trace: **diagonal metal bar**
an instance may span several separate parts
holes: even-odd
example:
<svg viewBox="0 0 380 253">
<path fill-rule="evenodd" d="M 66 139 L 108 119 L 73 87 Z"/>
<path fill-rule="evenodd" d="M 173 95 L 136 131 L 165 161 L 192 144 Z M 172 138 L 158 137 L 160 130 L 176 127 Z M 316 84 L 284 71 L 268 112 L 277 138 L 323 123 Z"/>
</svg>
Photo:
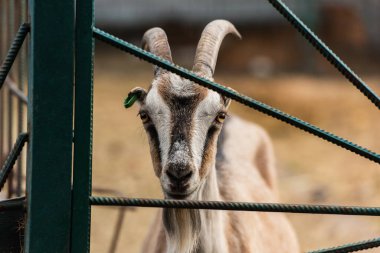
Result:
<svg viewBox="0 0 380 253">
<path fill-rule="evenodd" d="M 277 11 L 286 18 L 297 31 L 318 51 L 345 77 L 371 101 L 379 110 L 380 108 L 380 97 L 358 76 L 347 65 L 316 35 L 280 0 L 268 0 Z"/>
<path fill-rule="evenodd" d="M 312 205 L 290 204 L 268 203 L 231 202 L 215 201 L 200 201 L 188 200 L 156 199 L 128 198 L 109 197 L 91 196 L 90 201 L 91 205 L 108 206 L 124 206 L 147 207 L 175 208 L 196 209 L 221 210 L 249 211 L 264 212 L 275 212 L 298 213 L 321 214 L 352 215 L 375 216 L 380 216 L 380 208 L 378 207 L 339 206 L 325 205 Z"/>
<path fill-rule="evenodd" d="M 198 76 L 194 73 L 182 67 L 176 65 L 136 46 L 120 39 L 97 28 L 93 28 L 93 33 L 94 37 L 119 49 L 160 67 L 170 71 L 184 78 L 188 79 L 217 92 L 236 101 L 254 109 L 305 131 L 353 152 L 379 164 L 380 162 L 380 155 L 338 136 L 328 132 L 313 125 L 261 102 L 239 93 L 227 87 Z"/>
<path fill-rule="evenodd" d="M 378 247 L 380 247 L 380 238 L 375 238 L 373 239 L 347 244 L 331 248 L 322 249 L 308 252 L 309 253 L 341 253 L 354 252 L 373 248 Z"/>
<path fill-rule="evenodd" d="M 5 82 L 9 89 L 11 93 L 19 99 L 22 103 L 27 104 L 28 102 L 27 96 L 23 93 L 23 91 L 19 89 L 14 81 L 9 77 L 7 77 L 5 81 Z"/>
<path fill-rule="evenodd" d="M 30 30 L 30 25 L 27 23 L 23 23 L 20 27 L 14 39 L 6 57 L 1 67 L 0 72 L 0 89 L 1 89 L 5 80 L 18 53 L 27 35 Z"/>
<path fill-rule="evenodd" d="M 26 133 L 21 133 L 17 139 L 15 144 L 4 163 L 4 164 L 0 172 L 0 192 L 3 187 L 6 181 L 8 176 L 12 169 L 16 161 L 22 150 L 24 145 L 28 140 L 28 134 Z"/>
</svg>

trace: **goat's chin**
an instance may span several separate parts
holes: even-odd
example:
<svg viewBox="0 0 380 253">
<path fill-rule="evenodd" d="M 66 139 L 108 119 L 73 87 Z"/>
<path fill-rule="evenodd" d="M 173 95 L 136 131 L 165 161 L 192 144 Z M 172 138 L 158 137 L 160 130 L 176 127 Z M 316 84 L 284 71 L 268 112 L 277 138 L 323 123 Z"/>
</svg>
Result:
<svg viewBox="0 0 380 253">
<path fill-rule="evenodd" d="M 168 199 L 184 200 L 189 199 L 190 195 L 180 194 L 165 193 L 165 198 Z"/>
<path fill-rule="evenodd" d="M 188 190 L 184 192 L 176 192 L 164 191 L 164 193 L 165 199 L 169 199 L 186 200 L 190 200 L 195 199 L 196 193 L 198 188 L 193 188 L 195 189 Z"/>
</svg>

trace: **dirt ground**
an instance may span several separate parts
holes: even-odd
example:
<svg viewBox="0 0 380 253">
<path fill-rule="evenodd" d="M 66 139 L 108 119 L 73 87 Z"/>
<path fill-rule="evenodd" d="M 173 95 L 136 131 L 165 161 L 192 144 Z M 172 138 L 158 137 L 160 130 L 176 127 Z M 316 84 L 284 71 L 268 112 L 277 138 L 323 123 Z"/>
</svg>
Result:
<svg viewBox="0 0 380 253">
<path fill-rule="evenodd" d="M 113 189 L 121 192 L 124 196 L 157 198 L 161 197 L 160 187 L 152 169 L 147 139 L 137 114 L 137 106 L 127 110 L 123 108 L 123 101 L 130 89 L 136 86 L 148 87 L 152 77 L 152 70 L 150 65 L 113 50 L 110 54 L 97 55 L 95 67 L 93 181 L 93 187 Z M 278 166 L 281 201 L 287 203 L 328 204 L 380 206 L 380 200 L 377 195 L 380 191 L 380 169 L 378 165 L 361 157 L 265 115 L 233 102 L 230 112 L 247 120 L 253 121 L 261 125 L 269 132 L 274 144 Z M 378 153 L 380 152 L 380 129 L 379 111 L 347 81 L 341 77 L 323 77 L 292 75 L 282 75 L 260 80 L 249 74 L 221 73 L 217 71 L 215 80 L 254 98 L 350 140 Z M 375 217 L 357 217 L 349 216 L 292 214 L 288 216 L 295 228 L 304 251 L 337 245 L 379 236 L 380 232 L 380 219 Z M 117 246 L 117 252 L 138 252 L 156 210 L 147 208 L 138 208 L 127 213 L 122 228 L 121 239 Z M 108 252 L 117 215 L 117 208 L 92 207 L 91 252 L 100 253 Z M 380 77 L 367 76 L 363 78 L 379 95 L 380 91 Z M 373 250 L 367 252 L 380 252 L 380 250 Z"/>
</svg>

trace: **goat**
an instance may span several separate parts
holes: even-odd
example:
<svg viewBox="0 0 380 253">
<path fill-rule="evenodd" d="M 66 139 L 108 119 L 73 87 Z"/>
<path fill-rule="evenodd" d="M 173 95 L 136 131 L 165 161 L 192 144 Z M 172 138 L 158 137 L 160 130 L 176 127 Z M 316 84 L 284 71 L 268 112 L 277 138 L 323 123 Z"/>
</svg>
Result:
<svg viewBox="0 0 380 253">
<path fill-rule="evenodd" d="M 137 96 L 140 107 L 139 114 L 148 136 L 152 161 L 155 173 L 159 179 L 165 199 L 265 202 L 276 202 L 276 173 L 274 165 L 274 157 L 270 141 L 264 130 L 258 126 L 233 116 L 227 118 L 227 109 L 230 103 L 230 99 L 156 66 L 154 72 L 154 79 L 148 91 L 138 87 L 133 89 L 129 94 Z M 299 252 L 297 239 L 291 226 L 283 214 L 271 213 L 197 210 L 165 208 L 159 212 L 145 241 L 142 253 L 239 253 Z M 239 33 L 231 23 L 225 20 L 216 20 L 206 25 L 199 42 L 192 71 L 212 81 L 219 49 L 224 37 L 230 33 L 240 37 Z M 172 58 L 166 34 L 161 28 L 152 28 L 143 35 L 143 48 L 171 62 Z"/>
</svg>

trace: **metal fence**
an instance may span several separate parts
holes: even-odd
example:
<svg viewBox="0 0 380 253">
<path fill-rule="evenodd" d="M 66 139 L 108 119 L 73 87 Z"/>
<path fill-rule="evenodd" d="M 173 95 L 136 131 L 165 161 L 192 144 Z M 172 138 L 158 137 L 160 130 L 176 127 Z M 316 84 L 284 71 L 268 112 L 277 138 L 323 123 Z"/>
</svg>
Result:
<svg viewBox="0 0 380 253">
<path fill-rule="evenodd" d="M 25 143 L 28 142 L 28 162 L 26 177 L 26 197 L 0 202 L 0 211 L 26 210 L 24 250 L 28 252 L 89 252 L 91 209 L 91 205 L 158 207 L 277 212 L 380 216 L 380 207 L 323 206 L 319 205 L 295 205 L 271 203 L 251 203 L 120 198 L 92 196 L 91 174 L 92 148 L 93 61 L 94 49 L 94 38 L 98 39 L 142 59 L 217 92 L 236 101 L 362 156 L 376 163 L 380 164 L 380 155 L 349 141 L 221 85 L 200 77 L 189 71 L 94 27 L 93 0 L 61 1 L 54 2 L 30 0 L 30 23 L 21 24 L 12 44 L 7 43 L 8 53 L 3 49 L 1 56 L 5 59 L 0 72 L 1 101 L 0 120 L 1 154 L 9 153 L 0 172 L 0 181 L 2 185 L 8 178 L 8 185 L 12 185 L 11 170 Z M 380 98 L 351 70 L 279 0 L 268 0 L 311 44 L 380 110 Z M 30 31 L 30 48 L 28 88 L 28 98 L 24 96 L 23 89 L 24 77 L 20 77 L 25 71 L 24 63 L 20 61 L 20 69 L 18 79 L 10 83 L 10 77 L 17 78 L 10 71 L 12 65 L 17 66 L 15 59 L 18 52 L 22 56 L 21 45 Z M 24 134 L 22 114 L 17 124 L 20 135 L 15 142 L 13 128 L 13 96 L 18 98 L 17 106 L 22 112 L 24 104 L 28 99 L 28 133 Z M 312 252 L 350 252 L 380 246 L 380 237 L 371 240 Z M 9 2 L 1 0 L 2 22 L 7 19 L 8 8 L 14 8 L 15 1 Z M 12 36 L 2 28 L 2 38 Z M 13 31 L 12 24 L 5 23 L 4 27 Z M 6 146 L 4 139 L 4 131 L 8 131 Z M 16 181 L 21 193 L 21 181 Z M 16 174 L 16 178 L 22 178 L 22 173 Z M 15 196 L 20 194 L 16 191 Z"/>
</svg>

